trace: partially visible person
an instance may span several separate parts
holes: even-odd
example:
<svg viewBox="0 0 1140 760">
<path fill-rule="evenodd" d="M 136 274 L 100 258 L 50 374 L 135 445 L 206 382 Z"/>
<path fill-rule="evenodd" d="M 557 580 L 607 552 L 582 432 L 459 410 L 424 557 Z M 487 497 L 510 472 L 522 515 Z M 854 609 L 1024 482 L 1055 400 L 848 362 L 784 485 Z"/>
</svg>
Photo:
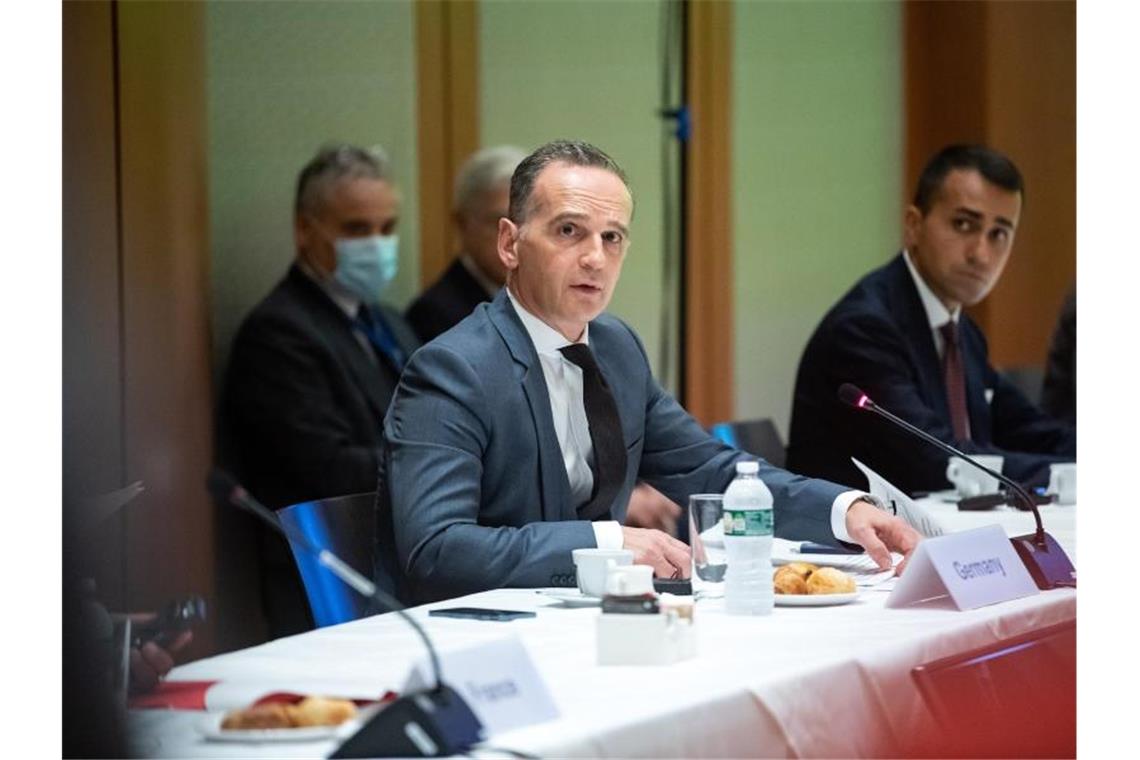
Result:
<svg viewBox="0 0 1140 760">
<path fill-rule="evenodd" d="M 688 546 L 660 530 L 622 525 L 635 481 L 645 480 L 678 503 L 693 493 L 722 492 L 734 477 L 737 462 L 753 458 L 714 439 L 654 381 L 642 343 L 626 324 L 603 312 L 612 297 L 629 244 L 633 199 L 623 172 L 608 155 L 587 143 L 559 141 L 542 146 L 520 163 L 511 180 L 509 214 L 499 222 L 498 251 L 508 275 L 507 286 L 456 326 L 416 352 L 402 378 L 386 418 L 377 500 L 377 576 L 394 575 L 401 595 L 410 601 L 436 600 L 499 587 L 573 586 L 575 574 L 572 550 L 591 547 L 631 550 L 635 562 L 651 566 L 658 577 L 688 577 L 691 559 Z M 908 524 L 875 506 L 864 493 L 822 481 L 804 478 L 760 461 L 759 476 L 774 493 L 774 530 L 778 536 L 823 542 L 852 541 L 861 544 L 881 567 L 891 567 L 890 549 L 909 557 L 920 537 Z"/>
<path fill-rule="evenodd" d="M 487 301 L 501 288 L 506 278 L 506 271 L 499 259 L 496 246 L 499 219 L 507 215 L 509 184 L 512 173 L 526 154 L 521 148 L 504 145 L 482 149 L 471 156 L 461 168 L 455 180 L 452 209 L 452 221 L 459 234 L 461 250 L 452 264 L 436 281 L 413 301 L 406 313 L 406 318 L 422 342 L 426 343 L 462 320 L 480 303 Z"/>
<path fill-rule="evenodd" d="M 147 640 L 129 650 L 129 692 L 134 695 L 152 691 L 174 666 L 174 655 L 181 651 L 191 643 L 194 633 L 190 630 L 183 630 L 174 635 L 169 641 L 155 640 Z M 130 615 L 133 624 L 146 624 L 157 618 L 157 613 L 137 613 Z"/>
<path fill-rule="evenodd" d="M 427 343 L 465 318 L 478 304 L 489 301 L 505 282 L 508 273 L 499 257 L 497 246 L 499 220 L 507 216 L 511 175 L 527 153 L 520 148 L 505 145 L 485 148 L 472 155 L 461 168 L 455 182 L 453 198 L 452 219 L 460 236 L 461 252 L 440 278 L 414 301 L 406 312 L 407 320 L 422 342 Z M 631 495 L 626 523 L 634 526 L 659 529 L 677 536 L 681 507 L 647 484 L 639 483 Z"/>
<path fill-rule="evenodd" d="M 233 344 L 221 400 L 219 427 L 219 459 L 257 499 L 272 509 L 311 500 L 374 490 L 383 417 L 403 367 L 420 343 L 398 312 L 381 301 L 399 265 L 397 227 L 401 202 L 384 153 L 342 144 L 321 149 L 299 174 L 294 205 L 294 260 L 285 276 L 243 322 Z M 290 550 L 281 538 L 259 526 L 263 601 L 271 636 L 288 635 L 313 628 L 311 613 Z"/>
<path fill-rule="evenodd" d="M 1052 416 L 1076 426 L 1077 420 L 1076 388 L 1077 384 L 1077 335 L 1076 322 L 1077 318 L 1076 289 L 1074 285 L 1063 303 L 1050 345 L 1042 391 L 1042 409 Z"/>
<path fill-rule="evenodd" d="M 983 146 L 954 145 L 941 150 L 926 164 L 905 217 L 905 248 L 889 263 L 865 276 L 827 313 L 808 342 L 800 363 L 795 386 L 787 463 L 792 470 L 854 486 L 865 485 L 865 479 L 851 461 L 853 455 L 907 492 L 947 489 L 947 455 L 864 411 L 850 408 L 836 397 L 840 384 L 855 383 L 883 408 L 969 454 L 1004 454 L 1004 474 L 1029 485 L 1045 484 L 1050 463 L 1076 460 L 1076 429 L 1044 415 L 990 365 L 985 337 L 962 308 L 978 303 L 993 289 L 1010 257 L 1022 209 L 1023 179 L 1008 157 Z"/>
</svg>

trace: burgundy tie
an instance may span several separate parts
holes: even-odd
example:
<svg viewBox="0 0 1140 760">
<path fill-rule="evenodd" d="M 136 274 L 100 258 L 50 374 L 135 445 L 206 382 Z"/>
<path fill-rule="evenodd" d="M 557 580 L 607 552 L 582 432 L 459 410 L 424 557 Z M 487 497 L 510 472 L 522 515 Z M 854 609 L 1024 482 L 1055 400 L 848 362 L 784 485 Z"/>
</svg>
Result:
<svg viewBox="0 0 1140 760">
<path fill-rule="evenodd" d="M 955 440 L 970 440 L 970 431 L 965 384 L 965 375 L 959 343 L 958 324 L 954 321 L 950 321 L 939 328 L 945 343 L 943 355 L 943 373 L 946 389 L 948 406 Z"/>
</svg>

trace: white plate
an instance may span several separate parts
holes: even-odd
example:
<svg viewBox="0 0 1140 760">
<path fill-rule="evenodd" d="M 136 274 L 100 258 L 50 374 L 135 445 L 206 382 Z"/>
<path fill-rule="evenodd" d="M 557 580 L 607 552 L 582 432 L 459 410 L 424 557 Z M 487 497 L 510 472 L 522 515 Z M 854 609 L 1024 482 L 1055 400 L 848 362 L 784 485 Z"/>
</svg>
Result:
<svg viewBox="0 0 1140 760">
<path fill-rule="evenodd" d="M 291 742 L 324 741 L 355 732 L 360 726 L 359 718 L 351 720 L 337 726 L 321 726 L 296 728 L 226 730 L 221 728 L 226 712 L 208 715 L 197 727 L 199 731 L 209 741 L 249 743 L 264 742 Z"/>
<path fill-rule="evenodd" d="M 775 594 L 775 606 L 802 607 L 825 606 L 843 605 L 854 601 L 860 596 L 857 592 L 838 594 L 819 594 L 797 595 Z"/>
<path fill-rule="evenodd" d="M 563 606 L 572 607 L 587 607 L 600 605 L 601 599 L 597 597 L 585 595 L 576 589 L 540 589 L 537 593 L 562 602 Z"/>
</svg>

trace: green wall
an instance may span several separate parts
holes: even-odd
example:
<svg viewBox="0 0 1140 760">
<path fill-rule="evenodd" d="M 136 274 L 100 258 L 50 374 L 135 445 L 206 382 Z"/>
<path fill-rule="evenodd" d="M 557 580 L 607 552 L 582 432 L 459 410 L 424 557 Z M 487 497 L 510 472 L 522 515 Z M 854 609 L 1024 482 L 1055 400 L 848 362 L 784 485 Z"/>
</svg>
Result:
<svg viewBox="0 0 1140 760">
<path fill-rule="evenodd" d="M 516 0 L 482 0 L 480 18 L 480 71 L 482 142 L 487 145 L 512 143 L 529 150 L 556 138 L 585 139 L 606 151 L 626 170 L 634 190 L 636 209 L 631 229 L 631 246 L 610 310 L 628 321 L 643 339 L 654 369 L 658 370 L 662 277 L 661 124 L 656 116 L 660 87 L 660 55 L 658 41 L 662 2 L 520 2 Z"/>
<path fill-rule="evenodd" d="M 232 336 L 244 315 L 284 273 L 293 257 L 292 206 L 297 173 L 323 143 L 337 139 L 367 146 L 381 144 L 387 150 L 405 197 L 400 225 L 400 275 L 389 291 L 389 300 L 402 308 L 418 287 L 418 241 L 415 60 L 413 10 L 410 0 L 376 3 L 344 2 L 210 2 L 207 12 L 210 205 L 212 236 L 212 283 L 216 372 L 224 366 Z"/>
<path fill-rule="evenodd" d="M 903 191 L 902 12 L 900 4 L 877 2 L 736 2 L 733 63 L 733 199 L 736 417 L 773 417 L 786 440 L 796 368 L 807 340 L 825 311 L 866 271 L 886 261 L 899 246 Z"/>
</svg>

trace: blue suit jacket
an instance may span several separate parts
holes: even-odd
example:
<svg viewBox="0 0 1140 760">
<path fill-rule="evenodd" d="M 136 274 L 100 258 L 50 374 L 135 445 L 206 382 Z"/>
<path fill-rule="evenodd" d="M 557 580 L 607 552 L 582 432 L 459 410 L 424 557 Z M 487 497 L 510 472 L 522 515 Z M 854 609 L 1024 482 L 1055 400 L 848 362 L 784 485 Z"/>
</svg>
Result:
<svg viewBox="0 0 1140 760">
<path fill-rule="evenodd" d="M 1004 474 L 1030 484 L 1045 482 L 1049 463 L 1076 460 L 1076 430 L 1043 414 L 989 364 L 986 341 L 980 329 L 964 313 L 960 319 L 960 338 L 965 372 L 971 441 L 954 440 L 941 366 L 925 310 L 901 253 L 887 265 L 868 274 L 829 311 L 810 339 L 800 363 L 795 387 L 787 464 L 799 472 L 865 488 L 865 479 L 849 460 L 853 455 L 906 491 L 936 490 L 949 487 L 945 474 L 947 455 L 930 445 L 917 440 L 870 413 L 848 407 L 837 399 L 837 388 L 846 381 L 861 387 L 878 405 L 966 453 L 1004 454 Z"/>
<path fill-rule="evenodd" d="M 416 353 L 405 370 L 385 420 L 377 504 L 378 562 L 397 577 L 400 595 L 411 602 L 443 598 L 499 587 L 574 585 L 571 549 L 596 546 L 591 523 L 578 519 L 553 422 L 546 383 L 535 348 L 503 290 L 492 303 L 479 305 L 470 316 Z M 654 380 L 642 345 L 629 326 L 604 314 L 590 324 L 590 345 L 615 396 L 628 454 L 626 480 L 611 509 L 613 518 L 623 522 L 629 495 L 637 479 L 645 480 L 679 504 L 686 504 L 690 493 L 722 492 L 734 476 L 736 461 L 747 456 L 710 437 Z M 833 484 L 801 478 L 762 462 L 760 474 L 774 494 L 777 535 L 834 543 L 830 522 L 831 503 L 844 489 Z"/>
</svg>

